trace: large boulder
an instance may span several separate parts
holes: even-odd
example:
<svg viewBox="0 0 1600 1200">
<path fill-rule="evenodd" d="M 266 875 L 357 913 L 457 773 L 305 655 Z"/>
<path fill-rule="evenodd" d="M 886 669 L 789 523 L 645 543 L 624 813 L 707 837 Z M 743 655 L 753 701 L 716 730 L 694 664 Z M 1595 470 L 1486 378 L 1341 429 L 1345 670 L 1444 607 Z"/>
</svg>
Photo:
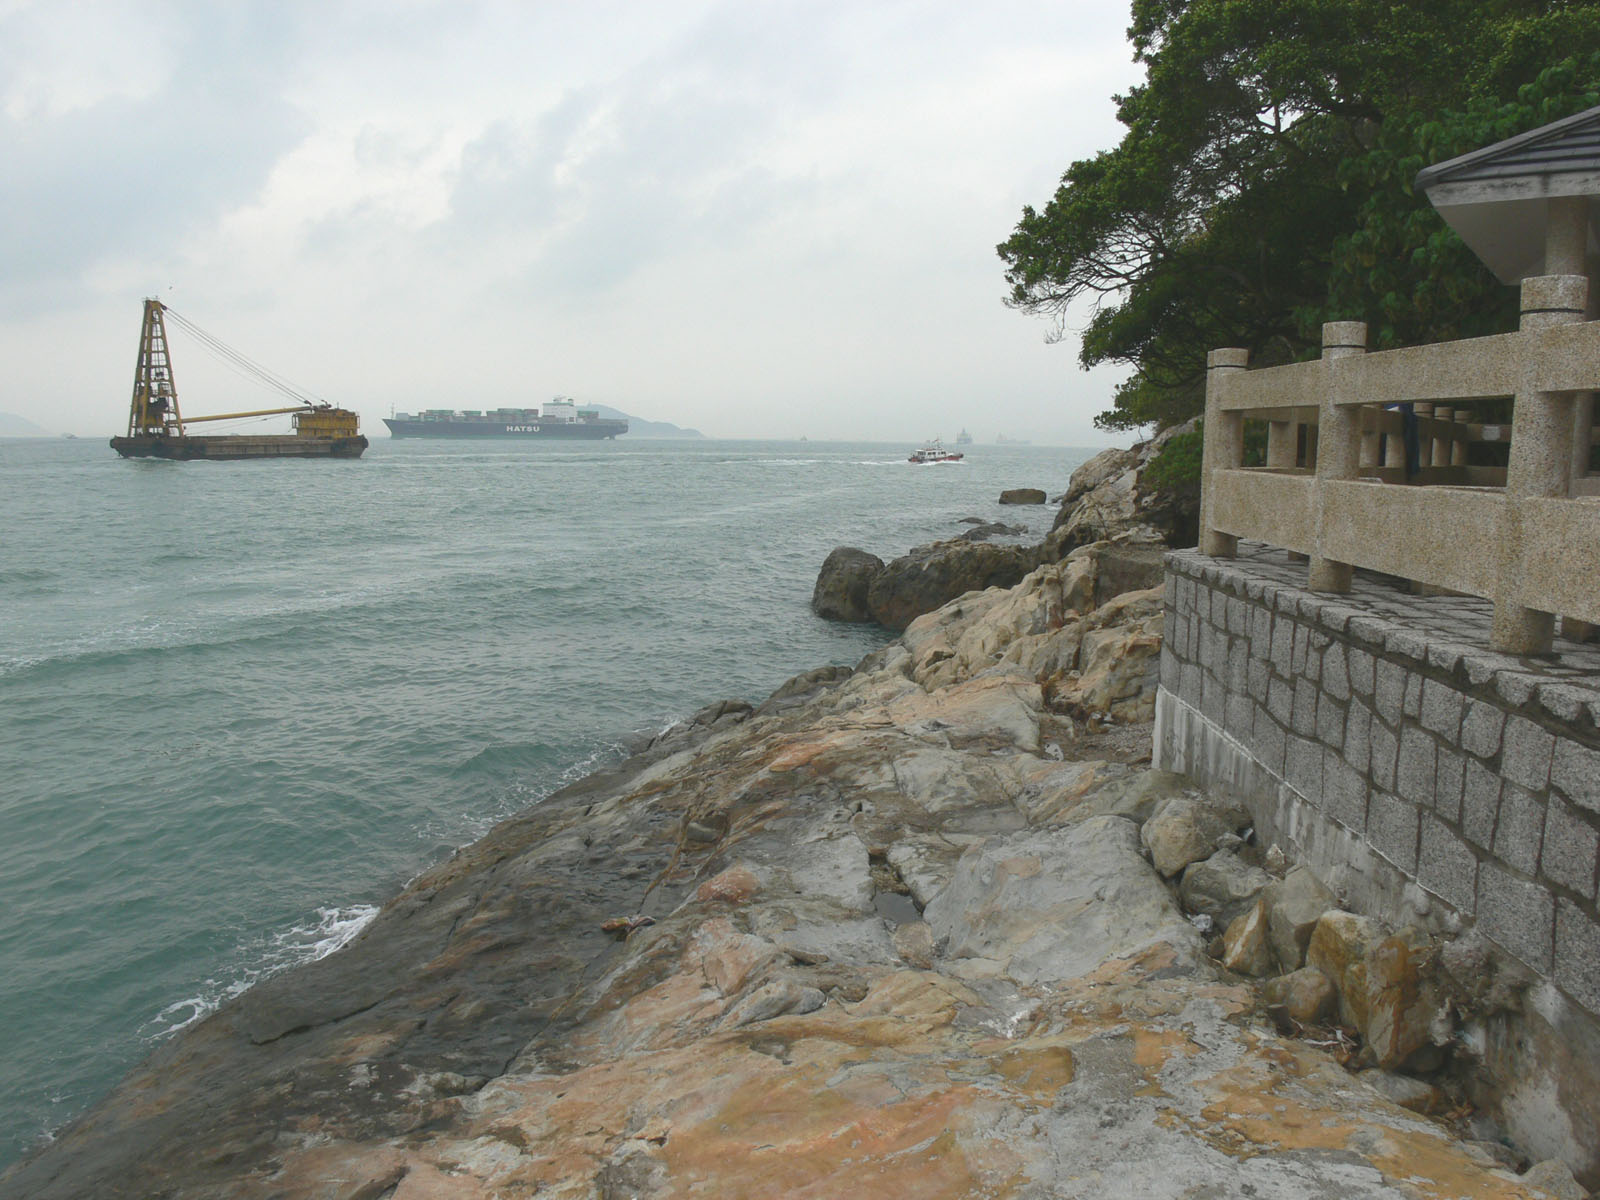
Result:
<svg viewBox="0 0 1600 1200">
<path fill-rule="evenodd" d="M 1115 538 L 1171 547 L 1185 547 L 1195 544 L 1198 531 L 1198 493 L 1193 488 L 1179 491 L 1141 487 L 1141 473 L 1175 436 L 1194 431 L 1195 421 L 1171 428 L 1134 448 L 1106 450 L 1079 467 L 1072 477 L 1047 543 L 1055 557 L 1063 555 L 1077 546 Z"/>
<path fill-rule="evenodd" d="M 872 579 L 867 592 L 866 604 L 872 620 L 899 632 L 919 616 L 934 611 L 967 592 L 1016 585 L 1042 561 L 1037 548 L 1014 545 L 951 540 L 917 548 L 885 565 Z"/>
<path fill-rule="evenodd" d="M 1316 925 L 1324 913 L 1337 906 L 1337 898 L 1305 867 L 1295 867 L 1281 880 L 1268 886 L 1262 893 L 1269 912 L 1269 933 L 1275 954 L 1284 971 L 1291 972 L 1305 965 L 1307 948 Z"/>
<path fill-rule="evenodd" d="M 1220 851 L 1203 860 L 1193 862 L 1184 869 L 1179 887 L 1179 894 L 1186 911 L 1211 917 L 1217 926 L 1224 928 L 1253 905 L 1259 895 L 1273 880 L 1267 872 L 1241 859 L 1237 853 L 1230 849 Z"/>
<path fill-rule="evenodd" d="M 1016 536 L 1026 532 L 1026 527 L 1019 525 L 1009 525 L 999 522 L 979 522 L 958 536 L 965 541 L 985 541 L 992 537 L 1001 536 Z"/>
<path fill-rule="evenodd" d="M 1046 494 L 1042 489 L 1030 488 L 1017 488 L 1002 491 L 998 502 L 1003 505 L 1041 505 L 1046 503 Z"/>
<path fill-rule="evenodd" d="M 1262 979 L 1271 974 L 1273 959 L 1267 937 L 1265 905 L 1258 899 L 1255 904 L 1237 917 L 1228 926 L 1223 937 L 1222 962 L 1231 970 Z"/>
<path fill-rule="evenodd" d="M 1237 804 L 1200 793 L 1185 793 L 1170 798 L 1141 828 L 1141 838 L 1155 868 L 1165 879 L 1177 875 L 1192 863 L 1208 859 L 1227 840 L 1251 820 L 1248 811 Z"/>
<path fill-rule="evenodd" d="M 873 620 L 867 602 L 869 586 L 884 567 L 883 560 L 861 549 L 841 546 L 834 549 L 824 561 L 815 584 L 811 603 L 814 612 L 825 619 L 861 623 Z"/>
</svg>

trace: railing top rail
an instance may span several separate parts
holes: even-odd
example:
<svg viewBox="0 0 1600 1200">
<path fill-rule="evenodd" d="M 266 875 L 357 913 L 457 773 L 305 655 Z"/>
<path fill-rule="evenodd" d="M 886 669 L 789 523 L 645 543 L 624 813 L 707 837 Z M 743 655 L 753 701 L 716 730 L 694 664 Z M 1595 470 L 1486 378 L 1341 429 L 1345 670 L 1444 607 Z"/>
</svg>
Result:
<svg viewBox="0 0 1600 1200">
<path fill-rule="evenodd" d="M 1331 403 L 1339 406 L 1420 402 L 1459 402 L 1510 397 L 1525 385 L 1548 391 L 1600 391 L 1600 320 L 1418 346 L 1227 373 L 1219 381 L 1219 411 L 1254 412 L 1318 406 L 1323 388 L 1332 388 Z"/>
<path fill-rule="evenodd" d="M 1325 364 L 1321 359 L 1272 367 L 1226 373 L 1220 381 L 1219 409 L 1231 412 L 1318 406 L 1322 392 L 1326 385 Z"/>
</svg>

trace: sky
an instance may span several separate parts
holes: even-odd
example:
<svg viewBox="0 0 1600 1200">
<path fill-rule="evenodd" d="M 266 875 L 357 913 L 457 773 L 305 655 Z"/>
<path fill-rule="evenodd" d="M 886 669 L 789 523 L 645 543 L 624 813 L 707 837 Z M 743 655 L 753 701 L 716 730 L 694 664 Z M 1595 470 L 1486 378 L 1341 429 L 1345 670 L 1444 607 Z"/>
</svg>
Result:
<svg viewBox="0 0 1600 1200">
<path fill-rule="evenodd" d="M 0 356 L 0 408 L 52 432 L 102 437 L 125 431 L 143 297 L 154 295 L 204 331 L 318 396 L 358 411 L 370 438 L 393 411 L 535 405 L 558 393 L 723 438 L 799 438 L 915 442 L 959 433 L 1089 447 L 1131 440 L 1093 429 L 1123 369 L 1078 367 L 1075 313 L 1058 343 L 1049 322 L 1005 307 L 1004 266 L 995 253 L 1027 205 L 1044 206 L 1066 167 L 1119 141 L 1113 96 L 1137 82 L 1124 5 L 1022 0 L 627 0 L 321 0 L 143 0 L 139 3 L 0 0 Z M 185 415 L 271 407 L 278 402 L 172 329 L 173 367 Z"/>
</svg>

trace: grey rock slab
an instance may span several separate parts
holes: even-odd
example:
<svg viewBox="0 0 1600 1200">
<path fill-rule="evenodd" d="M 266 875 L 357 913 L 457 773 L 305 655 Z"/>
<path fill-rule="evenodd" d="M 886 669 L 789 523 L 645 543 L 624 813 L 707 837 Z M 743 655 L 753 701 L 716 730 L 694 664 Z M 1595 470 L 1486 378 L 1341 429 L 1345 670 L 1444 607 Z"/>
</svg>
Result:
<svg viewBox="0 0 1600 1200">
<path fill-rule="evenodd" d="M 800 957 L 841 965 L 895 965 L 900 960 L 891 933 L 882 919 L 874 915 L 841 921 L 825 913 L 808 914 L 802 911 L 800 923 L 782 934 L 783 950 L 793 958 L 798 950 Z"/>
<path fill-rule="evenodd" d="M 947 886 L 954 873 L 958 861 L 966 846 L 935 835 L 902 837 L 889 847 L 887 858 L 918 904 L 924 907 Z"/>
<path fill-rule="evenodd" d="M 1187 776 L 1160 770 L 1150 769 L 1111 779 L 1101 785 L 1091 789 L 1071 811 L 1071 819 L 1080 820 L 1094 816 L 1111 815 L 1126 817 L 1142 825 L 1166 802 L 1175 795 L 1193 791 L 1193 785 Z"/>
<path fill-rule="evenodd" d="M 1182 917 L 1170 894 L 1140 855 L 1137 827 L 1127 819 L 1105 815 L 1062 829 L 1025 832 L 991 840 L 963 856 L 951 885 L 928 905 L 924 916 L 947 958 L 980 958 L 1000 962 L 1005 975 L 1021 985 L 1070 980 L 1092 972 L 1109 959 L 1131 956 L 1159 942 L 1173 946 L 1182 965 L 1197 972 L 1206 969 L 1199 933 Z"/>
<path fill-rule="evenodd" d="M 986 771 L 969 755 L 933 747 L 917 747 L 895 757 L 893 761 L 894 782 L 899 791 L 914 803 L 930 812 L 968 807 L 981 803 L 1006 802 L 1000 791 L 1000 784 L 992 771 Z"/>
<path fill-rule="evenodd" d="M 783 856 L 780 864 L 788 876 L 795 891 L 808 898 L 828 900 L 849 911 L 860 912 L 871 911 L 874 888 L 867 847 L 851 832 L 824 830 L 796 838 Z"/>
</svg>

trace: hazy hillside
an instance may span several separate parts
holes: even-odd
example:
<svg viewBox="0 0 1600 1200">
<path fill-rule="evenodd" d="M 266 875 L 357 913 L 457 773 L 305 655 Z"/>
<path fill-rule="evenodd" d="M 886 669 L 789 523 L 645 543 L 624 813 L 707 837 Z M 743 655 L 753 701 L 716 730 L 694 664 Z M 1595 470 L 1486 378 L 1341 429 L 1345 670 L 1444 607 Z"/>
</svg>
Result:
<svg viewBox="0 0 1600 1200">
<path fill-rule="evenodd" d="M 4 412 L 0 412 L 0 436 L 49 436 L 51 432 L 19 416 Z"/>
<path fill-rule="evenodd" d="M 597 409 L 602 417 L 629 420 L 629 436 L 644 438 L 700 438 L 704 436 L 699 431 L 689 428 L 680 427 L 669 422 L 651 421 L 635 417 L 605 405 L 583 405 Z"/>
</svg>

